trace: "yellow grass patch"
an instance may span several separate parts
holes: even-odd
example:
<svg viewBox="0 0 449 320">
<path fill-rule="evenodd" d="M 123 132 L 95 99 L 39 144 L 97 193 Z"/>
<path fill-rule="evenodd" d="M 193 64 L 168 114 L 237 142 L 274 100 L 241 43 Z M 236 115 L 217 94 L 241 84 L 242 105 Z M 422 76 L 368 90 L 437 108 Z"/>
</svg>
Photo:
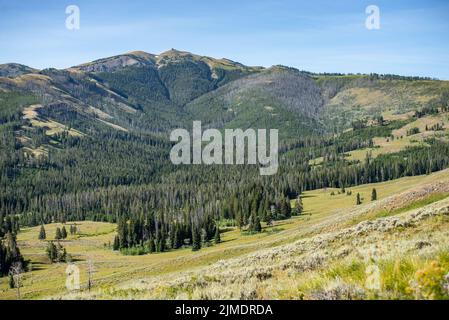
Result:
<svg viewBox="0 0 449 320">
<path fill-rule="evenodd" d="M 60 123 L 53 120 L 46 120 L 39 118 L 38 109 L 44 107 L 41 105 L 32 105 L 25 108 L 23 112 L 23 119 L 28 120 L 33 127 L 43 128 L 46 129 L 46 134 L 50 136 L 66 132 L 70 135 L 79 137 L 84 135 L 84 134 L 74 129 L 70 129 L 66 126 Z"/>
<path fill-rule="evenodd" d="M 449 133 L 449 124 L 448 113 L 445 113 L 437 115 L 424 117 L 410 123 L 399 129 L 392 131 L 392 135 L 396 138 L 375 137 L 373 140 L 375 148 L 367 148 L 351 151 L 347 156 L 347 160 L 357 160 L 361 161 L 366 158 L 367 154 L 370 154 L 374 158 L 382 154 L 396 153 L 403 150 L 407 147 L 414 146 L 420 146 L 425 145 L 425 140 L 432 137 L 439 137 L 442 135 Z M 445 131 L 431 131 L 430 128 L 437 124 L 443 124 Z M 419 128 L 420 133 L 409 136 L 407 136 L 407 131 L 415 127 Z M 426 126 L 430 129 L 426 132 Z M 314 159 L 313 163 L 317 163 Z"/>
</svg>

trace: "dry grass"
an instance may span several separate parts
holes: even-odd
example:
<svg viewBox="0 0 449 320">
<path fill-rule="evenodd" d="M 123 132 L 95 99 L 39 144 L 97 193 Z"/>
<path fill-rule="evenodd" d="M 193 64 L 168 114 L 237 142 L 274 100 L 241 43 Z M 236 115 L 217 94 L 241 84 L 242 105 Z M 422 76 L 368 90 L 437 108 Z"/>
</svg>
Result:
<svg viewBox="0 0 449 320">
<path fill-rule="evenodd" d="M 276 297 L 300 297 L 290 291 L 298 286 L 283 278 L 287 271 L 276 267 L 283 261 L 288 262 L 290 258 L 298 260 L 296 268 L 303 269 L 324 262 L 320 257 L 311 254 L 320 252 L 318 247 L 310 246 L 310 241 L 314 242 L 320 234 L 338 232 L 359 223 L 361 218 L 372 219 L 371 212 L 396 204 L 400 207 L 409 202 L 408 197 L 418 198 L 437 192 L 441 192 L 442 188 L 424 187 L 430 183 L 432 187 L 437 180 L 446 187 L 449 180 L 449 171 L 445 170 L 428 176 L 410 177 L 388 182 L 351 188 L 354 196 L 338 195 L 330 196 L 332 189 L 311 191 L 304 194 L 303 200 L 306 210 L 303 216 L 284 221 L 279 221 L 272 227 L 264 226 L 264 233 L 254 235 L 242 235 L 240 231 L 235 229 L 222 234 L 223 243 L 194 252 L 189 249 L 183 249 L 160 254 L 154 254 L 142 256 L 124 256 L 103 246 L 113 241 L 115 225 L 95 222 L 78 222 L 81 235 L 70 237 L 62 242 L 81 269 L 81 281 L 85 284 L 87 260 L 92 259 L 97 271 L 94 276 L 95 288 L 93 295 L 80 294 L 86 298 L 141 298 L 152 297 L 156 298 L 183 297 L 188 298 L 216 296 L 240 297 L 249 298 L 257 292 L 256 298 L 275 297 L 270 292 L 280 292 Z M 65 264 L 49 264 L 45 254 L 46 243 L 38 240 L 39 227 L 24 229 L 18 236 L 19 245 L 26 258 L 32 261 L 33 271 L 25 275 L 23 291 L 24 298 L 29 299 L 60 297 L 74 297 L 67 294 L 65 287 Z M 267 275 L 254 264 L 253 271 L 247 272 L 246 267 L 239 268 L 251 260 L 254 255 L 260 259 L 260 264 L 273 267 L 273 282 L 264 282 L 262 286 L 259 279 L 264 279 Z M 363 198 L 368 199 L 373 187 L 377 189 L 379 197 L 378 202 L 370 203 L 366 200 L 361 207 L 355 207 L 355 193 L 360 192 Z M 298 241 L 306 241 L 302 247 L 306 256 L 293 257 L 284 251 Z M 11 299 L 15 297 L 15 292 L 7 288 L 7 279 L 3 277 L 0 281 L 0 299 Z M 214 280 L 215 272 L 221 273 L 222 266 L 236 266 L 227 268 L 229 273 L 224 277 L 241 277 L 239 281 L 222 283 L 221 276 Z M 185 279 L 193 282 L 191 292 L 171 288 L 171 281 L 179 281 L 189 288 L 189 284 L 185 285 Z M 217 285 L 211 289 L 214 293 L 203 291 L 192 279 L 205 280 Z M 47 234 L 51 239 L 58 224 L 46 225 Z M 148 288 L 149 283 L 158 285 L 150 294 L 146 288 L 143 293 L 137 290 L 141 287 Z M 263 258 L 266 254 L 272 256 L 273 252 L 278 252 L 277 258 L 270 260 Z M 339 246 L 335 252 L 345 252 L 345 246 Z M 316 274 L 317 282 L 325 281 L 320 274 Z M 277 291 L 270 291 L 271 285 L 276 287 Z M 306 285 L 311 286 L 316 282 L 312 281 Z M 295 277 L 300 275 L 296 272 Z"/>
<path fill-rule="evenodd" d="M 70 135 L 79 137 L 84 135 L 84 134 L 74 129 L 70 128 L 70 129 L 66 126 L 53 120 L 42 119 L 39 117 L 38 110 L 40 108 L 42 108 L 42 105 L 32 105 L 25 108 L 23 112 L 23 119 L 28 120 L 33 127 L 40 128 L 44 128 L 47 135 L 51 136 L 65 132 L 66 132 Z"/>
<path fill-rule="evenodd" d="M 421 146 L 425 145 L 425 140 L 433 137 L 440 138 L 448 134 L 449 134 L 449 113 L 444 113 L 442 114 L 420 118 L 410 123 L 399 129 L 393 131 L 392 134 L 394 138 L 377 137 L 373 139 L 374 147 L 355 150 L 347 154 L 347 160 L 356 160 L 363 161 L 369 153 L 374 158 L 382 154 L 396 153 L 403 150 L 408 147 L 415 146 Z M 426 131 L 426 126 L 430 128 L 438 123 L 444 126 L 444 131 Z M 420 133 L 408 136 L 407 135 L 407 131 L 415 127 L 420 129 Z M 315 159 L 311 164 L 320 164 L 319 159 Z"/>
</svg>

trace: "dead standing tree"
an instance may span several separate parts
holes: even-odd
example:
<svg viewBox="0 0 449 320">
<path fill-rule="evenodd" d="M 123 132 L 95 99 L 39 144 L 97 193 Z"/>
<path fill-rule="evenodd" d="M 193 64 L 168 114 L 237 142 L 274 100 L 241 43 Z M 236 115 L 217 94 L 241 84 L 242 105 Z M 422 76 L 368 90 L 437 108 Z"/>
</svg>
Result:
<svg viewBox="0 0 449 320">
<path fill-rule="evenodd" d="M 89 293 L 93 285 L 93 275 L 95 272 L 95 268 L 92 260 L 90 258 L 87 263 L 87 271 L 88 279 L 87 286 L 89 291 Z"/>
<path fill-rule="evenodd" d="M 23 270 L 22 263 L 20 262 L 15 262 L 10 268 L 10 276 L 12 277 L 13 287 L 15 287 L 17 290 L 17 298 L 19 299 L 21 298 L 20 289 L 21 285 L 22 287 L 22 276 Z"/>
</svg>

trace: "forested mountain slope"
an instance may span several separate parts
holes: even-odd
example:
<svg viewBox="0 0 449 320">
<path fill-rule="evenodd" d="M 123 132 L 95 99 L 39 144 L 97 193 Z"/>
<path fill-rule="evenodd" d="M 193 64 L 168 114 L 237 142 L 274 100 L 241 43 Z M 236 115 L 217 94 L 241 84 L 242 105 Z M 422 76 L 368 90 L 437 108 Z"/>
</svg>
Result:
<svg viewBox="0 0 449 320">
<path fill-rule="evenodd" d="M 196 119 L 200 119 L 211 127 L 248 128 L 282 128 L 280 132 L 282 138 L 298 137 L 302 134 L 310 135 L 312 131 L 316 133 L 326 131 L 319 119 L 319 115 L 324 110 L 324 102 L 319 88 L 311 78 L 295 69 L 280 66 L 276 66 L 260 72 L 234 81 L 196 99 L 187 105 L 187 109 Z"/>
</svg>

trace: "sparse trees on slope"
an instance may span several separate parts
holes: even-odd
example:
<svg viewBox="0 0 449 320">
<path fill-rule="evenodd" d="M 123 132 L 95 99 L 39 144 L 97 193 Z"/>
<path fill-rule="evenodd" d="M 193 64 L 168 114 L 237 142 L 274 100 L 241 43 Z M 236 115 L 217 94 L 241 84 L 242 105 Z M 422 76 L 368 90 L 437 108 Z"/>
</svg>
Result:
<svg viewBox="0 0 449 320">
<path fill-rule="evenodd" d="M 48 257 L 51 263 L 66 262 L 67 256 L 67 252 L 66 250 L 59 242 L 55 245 L 53 241 L 49 241 L 47 246 L 46 251 Z"/>
<path fill-rule="evenodd" d="M 75 235 L 77 233 L 77 229 L 76 225 L 70 225 L 70 233 L 71 235 Z"/>
<path fill-rule="evenodd" d="M 56 247 L 52 241 L 49 241 L 46 250 L 47 255 L 49 259 L 52 263 L 56 261 L 57 257 L 57 251 Z"/>
</svg>

